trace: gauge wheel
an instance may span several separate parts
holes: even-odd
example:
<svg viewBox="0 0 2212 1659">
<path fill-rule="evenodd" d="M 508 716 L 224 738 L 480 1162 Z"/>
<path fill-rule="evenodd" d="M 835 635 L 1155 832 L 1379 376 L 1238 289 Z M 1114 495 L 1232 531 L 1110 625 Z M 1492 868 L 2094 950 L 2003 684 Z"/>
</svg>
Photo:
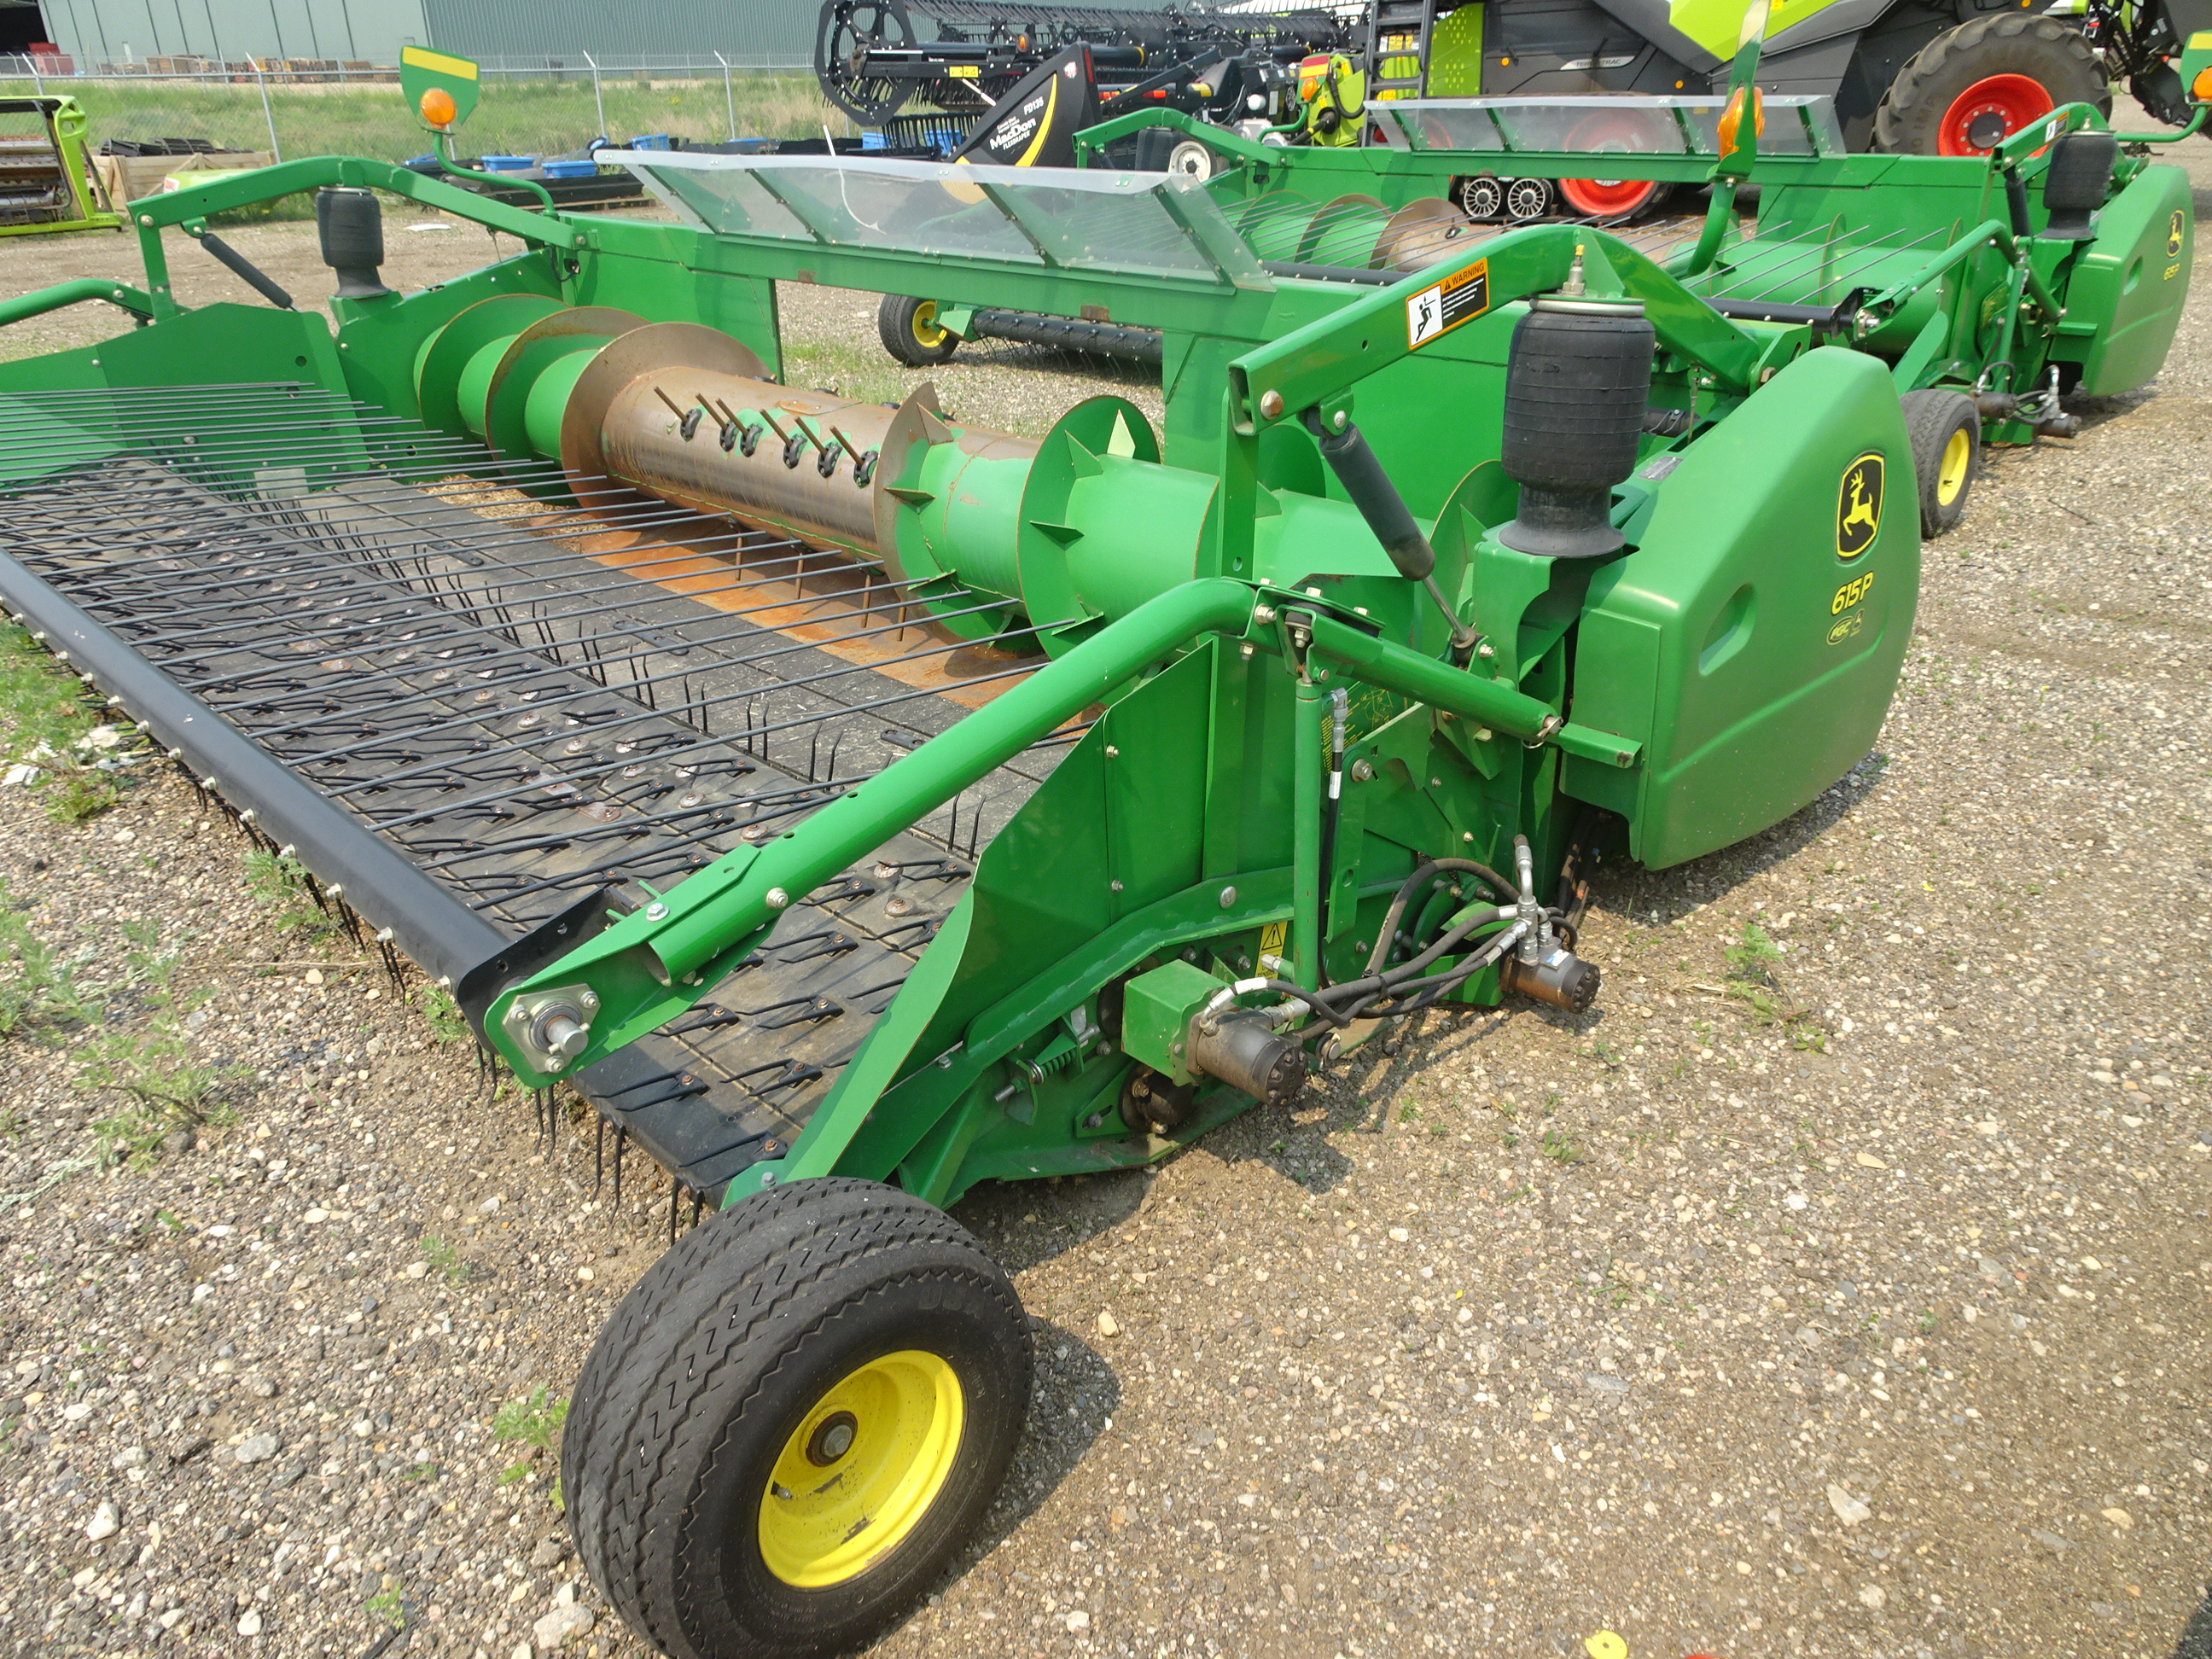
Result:
<svg viewBox="0 0 2212 1659">
<path fill-rule="evenodd" d="M 949 360 L 960 344 L 960 337 L 938 323 L 939 306 L 936 301 L 889 295 L 883 296 L 878 307 L 878 337 L 888 353 L 901 364 L 918 368 L 940 364 Z"/>
<path fill-rule="evenodd" d="M 1215 153 L 1201 141 L 1193 138 L 1185 138 L 1174 144 L 1168 157 L 1165 171 L 1191 177 L 1202 181 L 1212 177 L 1217 167 Z"/>
<path fill-rule="evenodd" d="M 1965 156 L 1987 154 L 2007 137 L 2060 105 L 2082 101 L 2109 115 L 2112 94 L 2105 73 L 2081 33 L 2050 17 L 2007 11 L 1979 17 L 1937 36 L 1905 64 L 1885 94 L 1875 114 L 1875 147 L 1891 152 Z"/>
<path fill-rule="evenodd" d="M 1963 519 L 1972 485 L 1982 468 L 1981 418 L 1973 400 L 1954 391 L 1926 388 L 1905 394 L 1901 399 L 1913 455 L 1922 533 L 1930 538 L 1948 532 Z"/>
<path fill-rule="evenodd" d="M 646 1272 L 599 1336 L 578 1379 L 562 1443 L 564 1494 L 580 1558 L 612 1607 L 656 1650 L 734 1659 L 787 1659 L 852 1648 L 918 1600 L 979 1523 L 1013 1458 L 1028 1407 L 1033 1361 L 1027 1318 L 1006 1274 L 966 1231 L 936 1208 L 885 1185 L 842 1179 L 799 1181 L 750 1196 L 691 1232 Z"/>
<path fill-rule="evenodd" d="M 1468 219 L 1480 222 L 1497 221 L 1504 211 L 1504 187 L 1495 175 L 1485 173 L 1467 177 L 1460 181 L 1455 195 L 1459 204 Z"/>
<path fill-rule="evenodd" d="M 1506 183 L 1504 192 L 1504 209 L 1507 221 L 1518 225 L 1543 218 L 1551 210 L 1555 197 L 1551 181 L 1537 179 L 1517 179 Z"/>
</svg>

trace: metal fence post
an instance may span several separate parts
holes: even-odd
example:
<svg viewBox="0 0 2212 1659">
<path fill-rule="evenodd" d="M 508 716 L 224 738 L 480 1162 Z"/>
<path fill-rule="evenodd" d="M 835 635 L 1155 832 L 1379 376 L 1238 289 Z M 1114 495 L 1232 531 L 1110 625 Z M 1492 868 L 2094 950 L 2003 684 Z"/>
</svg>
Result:
<svg viewBox="0 0 2212 1659">
<path fill-rule="evenodd" d="M 272 155 L 276 161 L 280 162 L 283 160 L 270 102 L 265 73 L 255 60 L 255 73 L 270 142 Z"/>
<path fill-rule="evenodd" d="M 730 140 L 734 143 L 738 136 L 735 116 L 730 65 L 718 50 L 714 55 L 722 71 L 726 93 L 726 106 L 728 114 Z"/>
<path fill-rule="evenodd" d="M 598 136 L 611 137 L 607 132 L 599 70 L 595 60 L 589 52 L 584 52 L 592 72 L 598 118 Z"/>
<path fill-rule="evenodd" d="M 34 83 L 34 91 L 40 95 L 43 95 L 43 84 L 37 64 L 36 58 L 37 55 L 26 53 L 24 58 Z"/>
</svg>

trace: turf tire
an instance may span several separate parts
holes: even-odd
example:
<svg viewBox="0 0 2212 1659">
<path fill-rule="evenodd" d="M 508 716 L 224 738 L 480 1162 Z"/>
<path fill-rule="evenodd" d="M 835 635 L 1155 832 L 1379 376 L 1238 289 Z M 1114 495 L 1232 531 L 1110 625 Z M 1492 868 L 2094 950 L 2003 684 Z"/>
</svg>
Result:
<svg viewBox="0 0 2212 1659">
<path fill-rule="evenodd" d="M 790 1659 L 853 1647 L 912 1604 L 975 1528 L 1002 1481 L 1022 1434 L 1032 1380 L 1028 1320 L 1006 1274 L 967 1231 L 936 1208 L 884 1185 L 842 1179 L 798 1182 L 750 1196 L 691 1231 L 645 1273 L 602 1330 L 578 1378 L 561 1449 L 565 1498 L 580 1559 L 611 1605 L 640 1636 L 673 1659 Z M 841 1583 L 801 1590 L 771 1573 L 761 1553 L 758 1515 L 775 1460 L 831 1384 L 871 1358 L 916 1347 L 943 1358 L 959 1378 L 964 1408 L 961 1438 L 943 1485 L 907 1534 L 882 1559 Z"/>
<path fill-rule="evenodd" d="M 921 368 L 940 364 L 951 359 L 960 343 L 960 337 L 935 325 L 938 302 L 887 294 L 880 301 L 878 310 L 878 337 L 886 351 L 896 361 L 908 367 Z"/>
<path fill-rule="evenodd" d="M 2046 16 L 2013 10 L 1979 16 L 1936 37 L 1907 61 L 1881 99 L 1874 120 L 1874 149 L 1895 154 L 1939 154 L 1939 125 L 1954 102 L 1972 85 L 1992 76 L 2019 75 L 2039 82 L 2057 106 L 2075 101 L 2089 103 L 2108 116 L 2112 108 L 2111 88 L 2102 68 L 2079 32 Z"/>
<path fill-rule="evenodd" d="M 1973 483 L 1982 469 L 1981 418 L 1973 401 L 1958 392 L 1925 388 L 1904 394 L 1901 400 L 1912 452 L 1923 538 L 1932 538 L 1953 530 L 1964 516 Z M 1945 459 L 1961 433 L 1966 441 L 1963 474 L 1954 474 L 1947 491 Z"/>
</svg>

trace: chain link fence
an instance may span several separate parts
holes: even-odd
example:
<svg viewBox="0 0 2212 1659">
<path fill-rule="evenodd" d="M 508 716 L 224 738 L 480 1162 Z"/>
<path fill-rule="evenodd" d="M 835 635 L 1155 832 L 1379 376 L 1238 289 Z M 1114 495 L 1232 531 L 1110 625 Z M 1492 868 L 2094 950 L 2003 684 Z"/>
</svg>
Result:
<svg viewBox="0 0 2212 1659">
<path fill-rule="evenodd" d="M 0 96 L 59 94 L 75 97 L 88 114 L 89 149 L 162 144 L 254 154 L 271 161 L 339 153 L 400 162 L 428 152 L 431 140 L 401 97 L 395 70 L 321 60 L 266 60 L 218 65 L 199 59 L 149 59 L 129 73 L 53 75 L 54 59 L 0 56 Z M 854 132 L 847 118 L 823 99 L 811 71 L 720 58 L 600 59 L 580 52 L 572 58 L 485 63 L 478 108 L 456 135 L 457 149 L 476 155 L 556 156 L 580 153 L 595 136 L 622 142 L 663 134 L 691 143 Z"/>
</svg>

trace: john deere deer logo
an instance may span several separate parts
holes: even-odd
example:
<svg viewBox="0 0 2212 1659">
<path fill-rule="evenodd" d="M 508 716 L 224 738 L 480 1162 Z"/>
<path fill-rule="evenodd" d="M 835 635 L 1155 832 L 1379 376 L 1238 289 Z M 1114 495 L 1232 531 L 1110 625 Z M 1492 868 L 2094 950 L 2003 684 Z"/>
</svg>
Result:
<svg viewBox="0 0 2212 1659">
<path fill-rule="evenodd" d="M 1847 560 L 1858 556 L 1873 543 L 1880 526 L 1883 489 L 1884 460 L 1881 453 L 1868 453 L 1855 459 L 1845 470 L 1839 489 L 1837 523 L 1837 550 L 1839 556 Z"/>
<path fill-rule="evenodd" d="M 2168 258 L 2178 258 L 2181 252 L 2184 240 L 2184 215 L 2179 210 L 2171 215 L 2166 246 Z"/>
</svg>

